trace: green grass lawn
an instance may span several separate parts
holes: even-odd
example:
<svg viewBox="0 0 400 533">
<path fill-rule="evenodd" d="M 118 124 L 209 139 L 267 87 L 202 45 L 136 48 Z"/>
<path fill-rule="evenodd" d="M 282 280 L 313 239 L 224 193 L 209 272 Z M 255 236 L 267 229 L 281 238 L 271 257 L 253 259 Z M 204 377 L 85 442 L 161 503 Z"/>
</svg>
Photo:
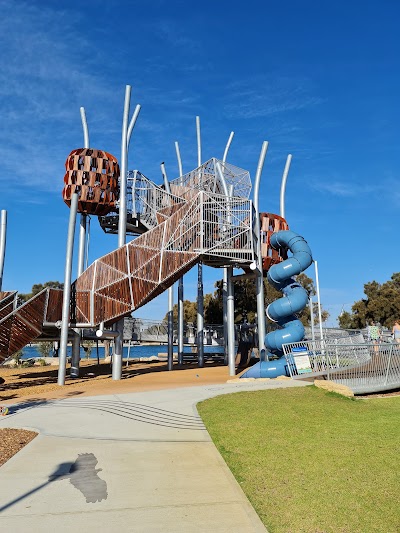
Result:
<svg viewBox="0 0 400 533">
<path fill-rule="evenodd" d="M 198 409 L 214 442 L 270 533 L 293 532 L 367 533 L 371 532 L 400 533 L 399 465 L 400 461 L 400 397 L 362 400 L 350 399 L 309 386 L 302 388 L 292 388 L 238 393 L 220 396 L 200 403 Z"/>
</svg>

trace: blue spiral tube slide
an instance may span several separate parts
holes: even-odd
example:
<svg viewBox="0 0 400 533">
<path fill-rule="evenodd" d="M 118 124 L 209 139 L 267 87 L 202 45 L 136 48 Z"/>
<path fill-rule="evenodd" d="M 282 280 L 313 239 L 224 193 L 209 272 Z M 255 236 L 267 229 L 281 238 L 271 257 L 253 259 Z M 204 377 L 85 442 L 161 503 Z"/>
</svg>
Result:
<svg viewBox="0 0 400 533">
<path fill-rule="evenodd" d="M 268 333 L 265 338 L 265 344 L 268 351 L 266 360 L 262 360 L 251 367 L 240 378 L 255 378 L 266 377 L 273 378 L 286 374 L 286 360 L 283 356 L 282 344 L 301 341 L 304 337 L 304 328 L 301 322 L 295 315 L 307 306 L 308 300 L 307 291 L 292 278 L 308 268 L 313 261 L 311 251 L 305 239 L 293 231 L 286 230 L 275 233 L 271 238 L 271 246 L 275 249 L 290 250 L 293 255 L 283 262 L 271 267 L 267 276 L 268 282 L 275 288 L 283 293 L 283 297 L 271 303 L 267 308 L 266 313 L 269 319 L 279 324 L 282 328 Z"/>
</svg>

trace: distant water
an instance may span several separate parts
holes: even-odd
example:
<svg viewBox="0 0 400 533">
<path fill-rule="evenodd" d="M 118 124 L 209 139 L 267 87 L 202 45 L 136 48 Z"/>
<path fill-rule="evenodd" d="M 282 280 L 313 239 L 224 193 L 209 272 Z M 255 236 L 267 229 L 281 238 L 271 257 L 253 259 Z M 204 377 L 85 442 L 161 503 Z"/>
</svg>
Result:
<svg viewBox="0 0 400 533">
<path fill-rule="evenodd" d="M 131 358 L 144 358 L 158 355 L 158 353 L 167 353 L 168 348 L 167 345 L 131 345 L 129 356 Z M 27 346 L 23 348 L 22 359 L 37 358 L 42 358 L 43 356 L 36 348 L 35 346 Z M 211 352 L 214 353 L 223 353 L 223 346 L 204 346 L 204 352 L 207 353 Z M 90 359 L 97 359 L 97 351 L 96 346 L 93 346 L 90 355 Z M 104 360 L 104 347 L 99 345 L 99 358 Z M 81 359 L 87 359 L 87 354 L 81 347 L 80 352 Z M 191 346 L 184 346 L 184 353 L 192 353 L 192 349 Z M 123 358 L 128 357 L 128 347 L 124 345 Z M 67 358 L 73 354 L 70 346 L 67 347 Z M 177 346 L 174 346 L 173 352 L 175 353 L 179 352 Z M 51 357 L 54 353 L 50 352 L 47 356 Z"/>
</svg>

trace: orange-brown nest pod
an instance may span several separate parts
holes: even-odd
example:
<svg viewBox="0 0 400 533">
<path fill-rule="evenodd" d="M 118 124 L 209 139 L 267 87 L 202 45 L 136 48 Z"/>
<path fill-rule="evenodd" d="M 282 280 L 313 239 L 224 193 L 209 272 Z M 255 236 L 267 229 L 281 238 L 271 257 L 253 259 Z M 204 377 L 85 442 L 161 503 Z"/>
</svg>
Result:
<svg viewBox="0 0 400 533">
<path fill-rule="evenodd" d="M 80 148 L 72 151 L 65 162 L 66 172 L 64 179 L 63 198 L 66 204 L 70 207 L 72 195 L 76 192 L 78 195 L 78 212 L 100 216 L 105 215 L 114 209 L 118 193 L 118 180 L 120 173 L 117 159 L 112 155 L 104 151 L 88 148 Z"/>
<path fill-rule="evenodd" d="M 273 233 L 283 230 L 288 230 L 289 227 L 285 219 L 276 214 L 270 213 L 260 213 L 261 243 L 261 254 L 264 274 L 268 271 L 271 266 L 280 262 L 287 258 L 286 252 L 273 249 L 270 245 L 270 239 Z"/>
</svg>

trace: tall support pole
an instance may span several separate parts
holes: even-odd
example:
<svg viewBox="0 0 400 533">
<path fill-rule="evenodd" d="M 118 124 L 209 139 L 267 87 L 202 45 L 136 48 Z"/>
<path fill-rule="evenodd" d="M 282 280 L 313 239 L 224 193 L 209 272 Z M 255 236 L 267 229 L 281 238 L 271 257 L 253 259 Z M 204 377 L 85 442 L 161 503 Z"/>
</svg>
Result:
<svg viewBox="0 0 400 533">
<path fill-rule="evenodd" d="M 122 129 L 121 148 L 120 173 L 120 195 L 118 230 L 118 247 L 120 248 L 126 244 L 126 234 L 127 212 L 126 200 L 127 184 L 128 127 L 128 123 L 130 104 L 131 86 L 126 86 L 125 94 Z M 123 329 L 124 319 L 122 318 L 116 323 L 116 330 L 119 335 L 115 338 L 112 368 L 112 380 L 120 380 L 122 376 L 123 342 Z"/>
<path fill-rule="evenodd" d="M 183 360 L 184 344 L 183 340 L 184 332 L 184 289 L 183 276 L 179 279 L 178 286 L 178 364 L 181 365 L 183 364 Z M 176 140 L 175 147 L 179 172 L 179 176 L 182 177 L 183 175 L 183 169 L 180 151 L 179 144 Z"/>
<path fill-rule="evenodd" d="M 69 221 L 66 254 L 63 297 L 62 312 L 62 318 L 60 344 L 59 357 L 58 385 L 64 385 L 65 382 L 67 354 L 68 332 L 70 309 L 71 285 L 72 265 L 74 242 L 75 229 L 78 203 L 78 193 L 73 193 L 71 200 Z"/>
<path fill-rule="evenodd" d="M 315 330 L 314 317 L 314 313 L 312 297 L 310 295 L 309 300 L 310 318 L 311 326 L 311 330 L 312 340 L 314 343 L 315 339 Z"/>
<path fill-rule="evenodd" d="M 322 319 L 322 315 L 320 297 L 319 275 L 318 272 L 318 263 L 315 259 L 314 262 L 315 272 L 316 284 L 317 298 L 318 308 L 319 324 L 321 343 L 323 340 L 323 334 Z"/>
<path fill-rule="evenodd" d="M 183 277 L 180 277 L 178 284 L 178 364 L 181 365 L 183 364 L 184 342 L 184 288 Z"/>
<path fill-rule="evenodd" d="M 198 362 L 199 367 L 204 367 L 204 311 L 203 288 L 203 273 L 202 264 L 199 262 L 198 269 L 198 280 L 197 303 L 197 340 Z M 202 159 L 201 144 L 200 117 L 196 115 L 197 148 L 198 158 L 198 167 L 200 167 Z"/>
<path fill-rule="evenodd" d="M 235 315 L 229 315 L 227 309 L 227 292 L 228 274 L 227 267 L 224 267 L 223 272 L 223 285 L 222 289 L 223 303 L 223 324 L 224 328 L 223 330 L 224 338 L 225 362 L 229 363 L 229 333 L 232 329 L 229 323 L 229 317 Z M 219 176 L 224 192 L 226 199 L 227 210 L 226 219 L 227 225 L 231 224 L 231 210 L 230 199 L 233 194 L 233 190 L 232 185 L 229 191 L 223 171 L 220 164 L 217 161 L 216 166 L 216 170 Z M 233 332 L 234 330 L 234 324 L 233 326 Z"/>
<path fill-rule="evenodd" d="M 227 314 L 227 267 L 224 267 L 223 270 L 222 296 L 223 304 L 223 335 L 225 356 L 224 359 L 226 365 L 228 362 L 228 347 Z M 226 162 L 230 146 L 234 136 L 234 132 L 232 131 L 228 139 L 224 152 L 222 160 L 224 164 Z"/>
<path fill-rule="evenodd" d="M 286 184 L 292 158 L 291 154 L 287 155 L 287 159 L 282 177 L 280 195 L 280 216 L 285 219 L 285 196 Z"/>
<path fill-rule="evenodd" d="M 202 166 L 201 165 L 202 158 L 201 143 L 200 121 L 200 117 L 198 116 L 196 116 L 196 125 L 197 139 L 197 143 L 198 163 L 198 167 Z"/>
<path fill-rule="evenodd" d="M 227 291 L 228 275 L 228 271 L 227 267 L 224 267 L 223 270 L 222 294 L 223 304 L 223 331 L 224 353 L 224 361 L 227 365 L 229 361 L 228 356 L 228 330 L 227 307 Z"/>
<path fill-rule="evenodd" d="M 168 288 L 168 343 L 167 362 L 168 370 L 173 370 L 173 287 Z"/>
<path fill-rule="evenodd" d="M 198 363 L 199 368 L 204 366 L 204 316 L 203 283 L 202 267 L 202 263 L 198 263 L 198 275 L 197 298 L 197 341 Z"/>
<path fill-rule="evenodd" d="M 227 267 L 227 313 L 228 335 L 228 355 L 229 375 L 234 376 L 236 372 L 235 367 L 235 340 L 234 317 L 234 286 L 232 278 L 233 274 L 233 267 Z"/>
<path fill-rule="evenodd" d="M 83 272 L 85 268 L 85 261 L 87 238 L 88 219 L 87 214 L 81 213 L 80 217 L 79 236 L 78 253 L 77 276 L 79 277 Z M 71 377 L 79 377 L 80 349 L 80 342 L 81 332 L 78 330 L 74 330 L 75 332 L 72 344 L 71 368 L 70 373 Z M 84 148 L 89 148 L 90 144 L 89 137 L 89 133 L 85 111 L 84 107 L 80 107 L 80 111 L 84 140 Z"/>
<path fill-rule="evenodd" d="M 71 365 L 70 372 L 70 376 L 75 378 L 80 376 L 79 375 L 80 350 L 80 343 L 81 337 L 80 330 L 76 329 L 73 330 L 72 349 Z"/>
<path fill-rule="evenodd" d="M 79 248 L 78 249 L 78 264 L 77 273 L 78 277 L 83 273 L 85 265 L 85 253 L 86 243 L 87 221 L 87 215 L 83 213 L 80 216 Z M 80 107 L 80 112 L 82 125 L 84 138 L 84 148 L 89 148 L 89 134 L 86 116 L 84 107 Z"/>
<path fill-rule="evenodd" d="M 0 291 L 2 290 L 2 286 L 4 269 L 5 256 L 6 244 L 6 240 L 7 218 L 7 210 L 1 210 L 0 233 Z"/>
<path fill-rule="evenodd" d="M 120 198 L 119 211 L 118 234 L 118 247 L 124 246 L 126 242 L 126 230 L 127 214 L 126 203 L 127 181 L 127 150 L 128 128 L 128 121 L 130 105 L 131 86 L 127 85 L 126 87 L 125 96 L 122 128 L 120 177 Z"/>
<path fill-rule="evenodd" d="M 173 304 L 173 286 L 168 288 L 168 343 L 167 360 L 168 370 L 173 370 Z M 160 164 L 165 188 L 168 193 L 171 193 L 170 187 L 166 171 L 164 162 Z"/>
<path fill-rule="evenodd" d="M 265 335 L 266 331 L 265 324 L 264 287 L 262 266 L 261 245 L 260 216 L 259 205 L 259 191 L 262 171 L 268 147 L 268 142 L 264 140 L 262 147 L 257 168 L 255 179 L 254 193 L 255 221 L 255 233 L 257 240 L 256 250 L 257 258 L 257 273 L 256 282 L 257 304 L 257 324 L 260 360 L 263 360 L 265 356 Z"/>
</svg>

